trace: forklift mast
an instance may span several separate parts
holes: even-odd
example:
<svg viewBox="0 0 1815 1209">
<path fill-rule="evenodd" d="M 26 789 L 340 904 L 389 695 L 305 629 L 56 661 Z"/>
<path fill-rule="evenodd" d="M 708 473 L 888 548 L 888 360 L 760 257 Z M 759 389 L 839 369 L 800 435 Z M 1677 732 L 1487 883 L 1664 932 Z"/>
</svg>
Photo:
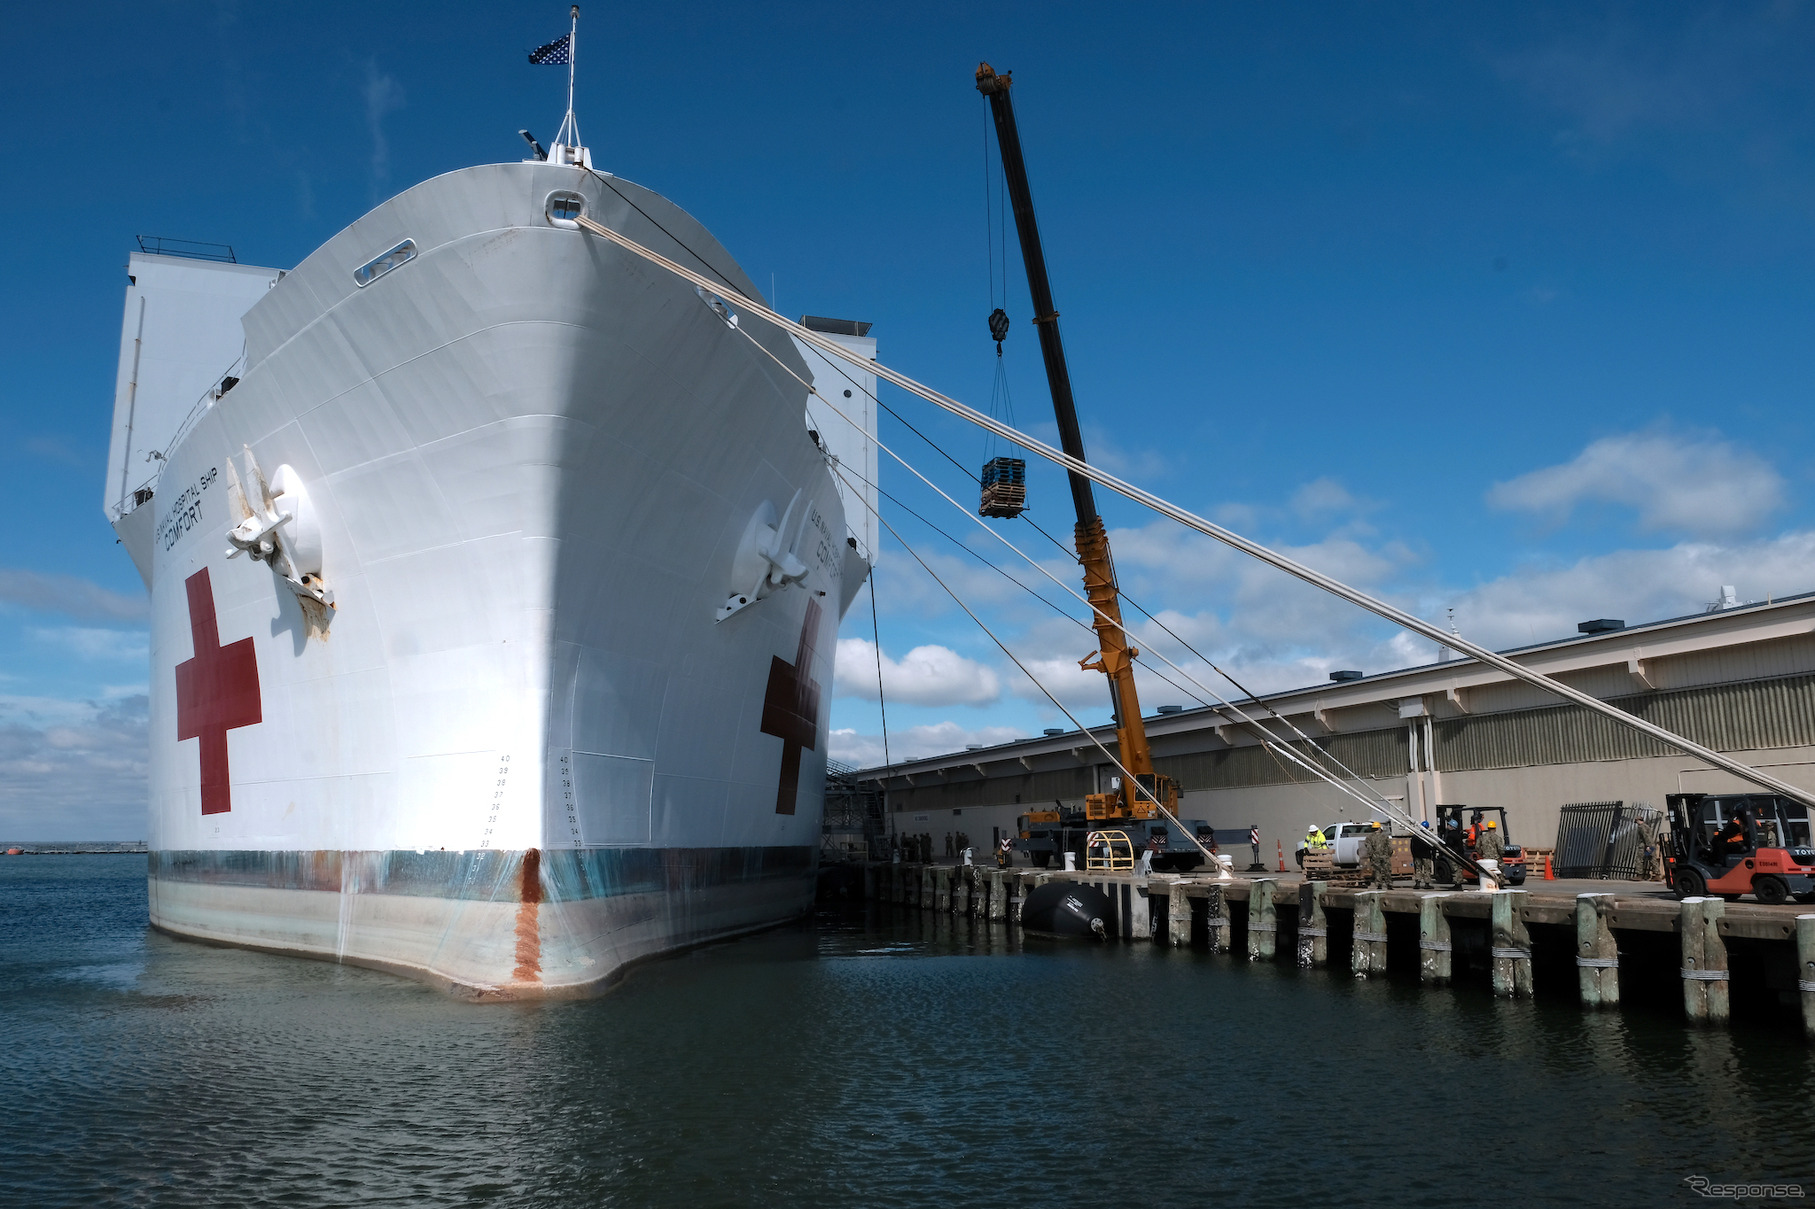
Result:
<svg viewBox="0 0 1815 1209">
<path fill-rule="evenodd" d="M 1176 781 L 1155 771 L 1136 689 L 1132 660 L 1140 653 L 1129 645 L 1122 621 L 1115 569 L 1104 524 L 1096 509 L 1090 480 L 1072 470 L 1067 472 L 1076 515 L 1074 538 L 1098 641 L 1097 651 L 1079 662 L 1082 668 L 1099 670 L 1108 677 L 1120 760 L 1139 786 L 1119 784 L 1110 792 L 1087 795 L 1086 812 L 1090 820 L 1157 818 L 1157 804 L 1176 817 L 1179 793 Z M 976 88 L 989 101 L 1035 314 L 1034 318 L 1063 451 L 1082 463 L 1086 459 L 1071 386 L 1010 95 L 1011 73 L 996 74 L 985 62 L 976 71 Z"/>
</svg>

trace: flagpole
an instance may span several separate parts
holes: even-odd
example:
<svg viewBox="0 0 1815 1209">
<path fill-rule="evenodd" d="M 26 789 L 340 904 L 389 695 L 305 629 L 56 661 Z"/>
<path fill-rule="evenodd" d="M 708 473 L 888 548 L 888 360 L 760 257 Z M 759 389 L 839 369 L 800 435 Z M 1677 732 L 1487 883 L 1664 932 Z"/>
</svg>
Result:
<svg viewBox="0 0 1815 1209">
<path fill-rule="evenodd" d="M 569 101 L 567 113 L 568 122 L 572 125 L 572 141 L 575 146 L 580 142 L 574 110 L 575 61 L 577 50 L 577 19 L 580 7 L 576 4 L 571 6 L 570 17 L 570 34 L 568 46 L 569 82 Z"/>
</svg>

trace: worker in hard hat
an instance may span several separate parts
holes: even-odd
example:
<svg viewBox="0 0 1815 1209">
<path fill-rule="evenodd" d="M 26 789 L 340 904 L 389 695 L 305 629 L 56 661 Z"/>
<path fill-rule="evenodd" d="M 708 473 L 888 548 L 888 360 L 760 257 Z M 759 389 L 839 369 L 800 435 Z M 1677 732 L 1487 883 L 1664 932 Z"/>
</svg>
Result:
<svg viewBox="0 0 1815 1209">
<path fill-rule="evenodd" d="M 1370 889 L 1392 889 L 1391 858 L 1391 843 L 1390 834 L 1378 821 L 1374 821 L 1362 847 L 1362 862 L 1370 876 Z"/>
<path fill-rule="evenodd" d="M 1502 859 L 1505 849 L 1504 839 L 1497 827 L 1497 820 L 1489 819 L 1483 825 L 1483 829 L 1477 842 L 1477 854 L 1480 859 Z"/>
<path fill-rule="evenodd" d="M 1431 823 L 1427 820 L 1421 823 L 1421 827 L 1412 832 L 1410 843 L 1413 859 L 1413 889 L 1434 889 L 1434 860 L 1437 844 L 1436 838 L 1431 832 Z"/>
<path fill-rule="evenodd" d="M 1315 851 L 1325 849 L 1328 845 L 1327 837 L 1317 825 L 1313 824 L 1308 828 L 1305 840 L 1306 851 Z"/>
</svg>

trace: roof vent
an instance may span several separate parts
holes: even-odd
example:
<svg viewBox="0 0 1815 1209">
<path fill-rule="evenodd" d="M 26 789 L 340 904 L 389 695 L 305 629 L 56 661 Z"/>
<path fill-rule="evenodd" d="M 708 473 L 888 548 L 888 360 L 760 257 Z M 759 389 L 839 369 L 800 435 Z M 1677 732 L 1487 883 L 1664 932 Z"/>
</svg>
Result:
<svg viewBox="0 0 1815 1209">
<path fill-rule="evenodd" d="M 1587 635 L 1591 635 L 1618 631 L 1624 629 L 1626 624 L 1623 619 L 1613 619 L 1602 618 L 1582 622 L 1577 625 L 1578 632 Z"/>
<path fill-rule="evenodd" d="M 1066 733 L 1060 728 L 1045 728 L 1043 732 L 1044 736 L 1058 736 Z"/>
<path fill-rule="evenodd" d="M 1158 713 L 1161 715 L 1169 715 L 1178 714 L 1183 711 L 1183 707 L 1179 705 L 1163 705 L 1158 707 Z"/>
<path fill-rule="evenodd" d="M 1349 669 L 1329 672 L 1329 680 L 1336 682 L 1345 682 L 1358 680 L 1364 678 L 1364 671 Z"/>
</svg>

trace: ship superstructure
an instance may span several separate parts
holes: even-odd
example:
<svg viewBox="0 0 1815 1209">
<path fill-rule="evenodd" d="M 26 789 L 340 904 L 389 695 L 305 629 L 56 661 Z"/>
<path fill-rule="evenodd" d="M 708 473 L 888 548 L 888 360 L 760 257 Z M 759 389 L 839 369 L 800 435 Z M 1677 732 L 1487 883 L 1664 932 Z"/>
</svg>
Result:
<svg viewBox="0 0 1815 1209">
<path fill-rule="evenodd" d="M 756 287 L 702 225 L 656 193 L 591 169 L 582 148 L 575 155 L 450 172 L 379 205 L 287 272 L 140 252 L 132 260 L 105 506 L 152 593 L 150 909 L 154 925 L 178 934 L 390 967 L 482 995 L 552 994 L 599 986 L 635 958 L 785 920 L 812 900 L 836 623 L 868 572 L 874 543 L 828 471 L 832 439 L 861 448 L 864 434 L 818 434 L 801 383 L 815 374 L 791 339 L 762 324 L 743 326 L 723 301 L 578 232 L 579 215 L 614 227 L 754 299 Z"/>
</svg>

